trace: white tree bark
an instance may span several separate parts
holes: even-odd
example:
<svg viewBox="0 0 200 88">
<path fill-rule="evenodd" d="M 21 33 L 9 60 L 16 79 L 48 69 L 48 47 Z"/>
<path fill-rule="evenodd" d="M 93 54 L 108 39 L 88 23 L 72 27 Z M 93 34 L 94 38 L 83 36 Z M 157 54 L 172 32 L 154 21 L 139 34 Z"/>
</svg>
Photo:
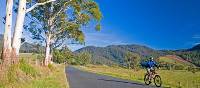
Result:
<svg viewBox="0 0 200 88">
<path fill-rule="evenodd" d="M 50 32 L 47 32 L 46 37 L 46 44 L 45 57 L 45 63 L 46 67 L 51 61 L 52 56 L 51 58 L 51 51 L 50 53 L 51 49 L 50 51 L 51 46 L 50 48 L 51 43 L 51 39 L 52 35 L 51 35 L 51 31 L 53 28 L 53 20 L 51 17 L 48 21 L 48 25 L 49 29 L 48 29 Z M 51 4 L 51 8 L 50 8 L 53 13 L 53 4 Z"/>
<path fill-rule="evenodd" d="M 19 57 L 19 51 L 21 43 L 21 39 L 23 28 L 24 21 L 25 17 L 26 9 L 26 0 L 19 0 L 18 12 L 15 26 L 14 34 L 12 43 L 13 53 L 15 53 L 17 57 L 18 55 Z"/>
<path fill-rule="evenodd" d="M 51 38 L 51 34 L 47 34 L 47 38 L 46 36 L 47 39 L 46 44 L 45 57 L 45 66 L 47 66 L 49 64 L 51 56 L 50 58 L 50 50 Z"/>
<path fill-rule="evenodd" d="M 26 13 L 29 12 L 38 6 L 47 4 L 48 3 L 56 1 L 57 0 L 51 0 L 41 3 L 37 3 L 28 9 L 27 8 Z"/>
<path fill-rule="evenodd" d="M 7 54 L 10 54 L 11 50 L 11 35 L 12 21 L 12 12 L 13 4 L 13 0 L 7 0 L 6 11 L 6 18 L 5 22 L 6 20 L 5 25 L 4 34 L 3 47 L 3 51 L 2 55 L 3 53 L 2 57 L 4 60 L 8 58 L 9 58 L 11 57 Z M 8 57 L 4 56 L 7 55 L 8 55 Z"/>
<path fill-rule="evenodd" d="M 41 3 L 37 3 L 28 9 L 26 9 L 26 5 L 27 1 L 25 0 L 19 0 L 19 4 L 18 9 L 17 19 L 16 21 L 14 33 L 13 38 L 12 44 L 13 52 L 16 56 L 16 60 L 19 55 L 19 52 L 21 44 L 21 39 L 23 28 L 23 27 L 25 16 L 26 13 L 32 10 L 36 7 L 40 5 L 45 5 L 43 4 L 49 3 L 57 0 L 51 0 Z"/>
</svg>

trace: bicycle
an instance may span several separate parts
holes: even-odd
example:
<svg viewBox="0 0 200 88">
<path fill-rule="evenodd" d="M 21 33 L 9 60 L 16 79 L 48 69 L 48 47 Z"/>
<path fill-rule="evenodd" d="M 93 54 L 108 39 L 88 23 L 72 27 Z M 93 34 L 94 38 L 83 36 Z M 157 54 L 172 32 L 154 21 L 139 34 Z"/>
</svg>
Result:
<svg viewBox="0 0 200 88">
<path fill-rule="evenodd" d="M 150 74 L 146 73 L 144 77 L 144 81 L 146 85 L 149 85 L 153 82 L 151 82 L 153 78 L 154 82 L 154 85 L 155 83 L 156 87 L 161 87 L 162 85 L 162 81 L 160 75 L 155 72 L 155 70 L 150 70 Z"/>
</svg>

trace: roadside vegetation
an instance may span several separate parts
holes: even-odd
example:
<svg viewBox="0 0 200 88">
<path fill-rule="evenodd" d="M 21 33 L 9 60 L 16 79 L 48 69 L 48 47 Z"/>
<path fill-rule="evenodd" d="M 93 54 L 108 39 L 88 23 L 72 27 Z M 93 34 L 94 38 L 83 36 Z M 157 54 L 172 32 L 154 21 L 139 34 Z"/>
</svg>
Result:
<svg viewBox="0 0 200 88">
<path fill-rule="evenodd" d="M 162 87 L 177 88 L 196 88 L 200 87 L 200 72 L 193 73 L 186 70 L 157 70 L 157 71 L 160 75 L 162 79 L 164 86 Z M 114 77 L 125 79 L 136 81 L 143 83 L 144 83 L 143 79 L 146 72 L 146 70 L 142 69 L 140 69 L 136 71 L 131 69 L 127 69 L 119 67 L 111 67 L 104 65 L 88 65 L 86 66 L 75 66 L 78 68 L 86 71 L 93 72 L 99 74 L 108 75 Z"/>
<path fill-rule="evenodd" d="M 92 72 L 99 74 L 107 75 L 119 78 L 131 80 L 136 81 L 143 83 L 144 83 L 144 76 L 146 72 L 145 67 L 144 69 L 141 65 L 141 62 L 149 59 L 141 58 L 139 54 L 135 53 L 127 52 L 125 56 L 124 57 L 124 61 L 123 66 L 115 64 L 116 65 L 97 64 L 93 62 L 92 56 L 91 54 L 87 52 L 73 53 L 71 51 L 71 55 L 69 55 L 70 50 L 69 52 L 66 48 L 66 50 L 59 50 L 61 51 L 59 52 L 64 51 L 57 56 L 58 60 L 62 60 L 62 59 L 66 60 L 69 64 L 74 65 L 76 65 L 77 68 L 87 71 Z M 171 55 L 166 55 L 168 56 L 163 56 L 155 59 L 158 64 L 160 65 L 160 69 L 155 70 L 158 72 L 162 79 L 163 83 L 163 87 L 180 88 L 187 88 L 191 87 L 192 88 L 196 88 L 200 87 L 200 71 L 198 67 L 191 63 L 185 60 L 181 59 L 177 56 Z M 68 55 L 66 57 L 66 54 L 68 51 Z M 67 57 L 71 57 L 69 58 L 65 58 Z"/>
<path fill-rule="evenodd" d="M 179 58 L 172 55 L 167 55 L 169 56 L 164 56 L 160 57 L 157 59 L 156 60 L 159 64 L 160 65 L 160 69 L 157 69 L 156 72 L 158 72 L 162 79 L 163 83 L 163 87 L 178 88 L 196 88 L 200 87 L 200 69 L 191 63 L 184 60 L 179 59 Z M 92 72 L 99 74 L 108 75 L 114 77 L 131 80 L 136 81 L 143 83 L 144 83 L 144 76 L 146 72 L 145 68 L 143 68 L 140 64 L 141 61 L 144 61 L 148 59 L 141 59 L 139 55 L 135 53 L 127 52 L 127 53 L 124 58 L 124 64 L 123 66 L 117 65 L 113 65 L 97 64 L 92 63 L 92 62 L 84 64 L 75 64 L 77 68 L 87 71 Z M 84 58 L 81 58 L 75 60 L 85 61 L 84 59 L 85 59 L 84 56 L 80 56 Z M 87 52 L 83 52 L 78 54 L 78 55 L 82 55 L 82 53 L 86 53 Z M 89 56 L 88 59 L 91 59 Z M 84 60 L 80 60 L 80 59 L 82 59 Z"/>
<path fill-rule="evenodd" d="M 24 57 L 24 55 L 29 56 L 29 59 L 25 58 L 20 58 L 20 60 L 18 64 L 13 64 L 9 66 L 5 69 L 5 68 L 1 70 L 1 79 L 0 88 L 38 88 L 69 88 L 65 73 L 65 65 L 63 64 L 50 64 L 47 66 L 41 66 L 41 64 L 36 64 L 36 60 L 34 60 L 36 55 L 30 54 L 21 54 L 21 57 Z M 33 58 L 30 58 L 31 57 Z"/>
</svg>

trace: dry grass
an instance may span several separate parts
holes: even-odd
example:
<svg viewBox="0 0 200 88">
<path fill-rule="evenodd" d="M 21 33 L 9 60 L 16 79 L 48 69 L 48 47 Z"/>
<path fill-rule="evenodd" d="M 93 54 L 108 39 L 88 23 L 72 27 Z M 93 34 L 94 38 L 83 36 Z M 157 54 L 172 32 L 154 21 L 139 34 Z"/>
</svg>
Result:
<svg viewBox="0 0 200 88">
<path fill-rule="evenodd" d="M 65 71 L 65 65 L 61 64 L 54 64 L 51 66 L 44 66 L 32 64 L 32 63 L 33 62 L 29 60 L 22 64 L 21 61 L 19 64 L 13 65 L 12 65 L 5 70 L 0 70 L 1 73 L 5 73 L 0 75 L 0 88 L 69 88 L 69 86 L 66 78 Z M 30 61 L 31 63 L 26 63 Z"/>
</svg>

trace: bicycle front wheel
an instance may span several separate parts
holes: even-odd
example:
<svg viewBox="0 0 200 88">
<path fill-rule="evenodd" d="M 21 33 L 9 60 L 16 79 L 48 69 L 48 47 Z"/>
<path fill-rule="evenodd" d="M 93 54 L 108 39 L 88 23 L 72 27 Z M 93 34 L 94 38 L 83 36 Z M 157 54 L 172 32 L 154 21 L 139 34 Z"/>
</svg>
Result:
<svg viewBox="0 0 200 88">
<path fill-rule="evenodd" d="M 162 85 L 162 81 L 160 76 L 159 75 L 155 75 L 154 80 L 154 82 L 157 87 L 161 87 Z"/>
<path fill-rule="evenodd" d="M 151 82 L 149 78 L 149 75 L 147 74 L 145 74 L 144 79 L 145 84 L 147 85 L 151 84 Z"/>
</svg>

